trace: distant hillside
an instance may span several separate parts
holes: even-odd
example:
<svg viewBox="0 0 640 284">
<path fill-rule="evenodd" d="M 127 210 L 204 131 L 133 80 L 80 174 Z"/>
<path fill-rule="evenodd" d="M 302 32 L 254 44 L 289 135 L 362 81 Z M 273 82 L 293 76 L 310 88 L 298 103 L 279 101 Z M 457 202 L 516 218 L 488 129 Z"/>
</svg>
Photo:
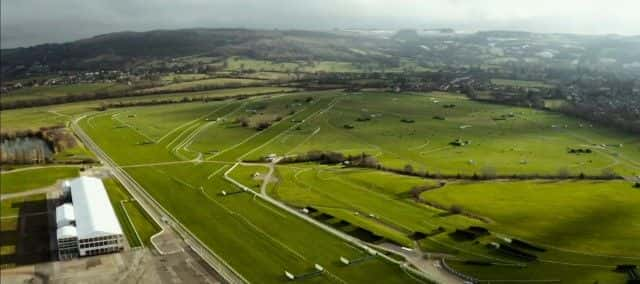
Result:
<svg viewBox="0 0 640 284">
<path fill-rule="evenodd" d="M 160 30 L 145 32 L 118 32 L 62 44 L 45 44 L 26 48 L 4 49 L 1 56 L 2 73 L 6 75 L 34 65 L 51 70 L 70 69 L 113 68 L 127 67 L 146 60 L 195 55 L 216 57 L 237 55 L 272 60 L 315 59 L 356 61 L 363 55 L 352 51 L 353 46 L 364 49 L 379 48 L 382 44 L 373 39 L 356 37 L 323 32 L 303 31 L 277 31 L 234 29 L 185 29 L 183 30 Z"/>
<path fill-rule="evenodd" d="M 35 74 L 45 74 L 60 70 L 73 71 L 77 70 L 124 69 L 141 66 L 153 62 L 155 67 L 170 66 L 173 58 L 191 56 L 205 57 L 220 62 L 226 57 L 235 56 L 279 62 L 306 61 L 340 61 L 372 66 L 398 67 L 404 62 L 433 69 L 442 68 L 465 68 L 471 66 L 498 67 L 512 71 L 517 69 L 520 77 L 532 77 L 539 67 L 564 70 L 588 69 L 614 73 L 624 77 L 636 76 L 640 71 L 640 41 L 638 37 L 611 36 L 594 36 L 559 34 L 542 34 L 514 31 L 483 31 L 475 33 L 454 33 L 450 30 L 413 30 L 362 32 L 337 31 L 261 30 L 233 29 L 184 29 L 180 30 L 159 30 L 144 32 L 118 32 L 62 44 L 46 44 L 25 48 L 5 49 L 1 51 L 0 64 L 2 79 L 13 79 Z M 546 79 L 538 75 L 534 80 Z"/>
</svg>

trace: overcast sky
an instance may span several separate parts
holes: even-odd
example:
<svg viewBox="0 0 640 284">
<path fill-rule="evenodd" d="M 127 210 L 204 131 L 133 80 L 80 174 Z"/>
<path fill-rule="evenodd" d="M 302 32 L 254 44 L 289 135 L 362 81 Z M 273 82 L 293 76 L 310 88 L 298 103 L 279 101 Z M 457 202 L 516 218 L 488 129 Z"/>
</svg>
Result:
<svg viewBox="0 0 640 284">
<path fill-rule="evenodd" d="M 1 47 L 6 48 L 52 42 L 63 42 L 105 33 L 126 30 L 138 31 L 198 27 L 228 27 L 298 29 L 365 28 L 435 28 L 448 27 L 467 30 L 507 29 L 540 32 L 554 32 L 592 34 L 614 33 L 630 35 L 640 35 L 640 0 L 145 0 L 1 0 Z"/>
</svg>

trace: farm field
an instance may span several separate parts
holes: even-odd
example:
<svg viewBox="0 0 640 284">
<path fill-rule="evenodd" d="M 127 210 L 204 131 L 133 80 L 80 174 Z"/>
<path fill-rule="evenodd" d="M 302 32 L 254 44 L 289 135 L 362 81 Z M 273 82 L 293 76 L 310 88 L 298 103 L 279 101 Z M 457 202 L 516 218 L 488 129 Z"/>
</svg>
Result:
<svg viewBox="0 0 640 284">
<path fill-rule="evenodd" d="M 233 57 L 226 60 L 226 69 L 230 71 L 251 70 L 263 72 L 265 71 L 278 72 L 295 72 L 293 71 L 314 73 L 315 72 L 360 72 L 360 70 L 350 62 L 324 61 L 310 62 L 277 62 L 235 57 Z"/>
<path fill-rule="evenodd" d="M 151 158 L 143 155 L 149 162 L 123 167 L 135 179 L 166 209 L 205 243 L 246 278 L 258 280 L 262 283 L 278 283 L 284 280 L 283 272 L 284 268 L 298 274 L 312 270 L 315 263 L 320 263 L 328 271 L 315 281 L 348 282 L 361 282 L 374 279 L 381 280 L 387 283 L 408 283 L 415 280 L 398 266 L 379 259 L 375 259 L 354 267 L 344 267 L 337 261 L 340 255 L 353 258 L 365 253 L 307 223 L 247 194 L 239 194 L 226 197 L 218 195 L 221 190 L 234 190 L 234 186 L 222 179 L 222 173 L 230 166 L 227 162 L 209 161 L 179 161 L 178 157 L 174 157 L 175 163 L 154 163 Z M 100 146 L 112 156 L 116 162 L 130 163 L 129 157 L 117 154 L 116 147 L 108 144 L 110 134 L 126 138 L 118 141 L 139 140 L 141 135 L 130 128 L 122 128 L 124 132 L 116 134 L 112 131 L 94 132 L 87 122 L 91 117 L 81 121 L 81 124 Z M 105 127 L 109 128 L 115 121 L 110 115 L 102 115 L 94 118 L 91 122 L 94 128 Z M 170 137 L 156 144 L 138 146 L 165 152 L 170 156 L 170 151 L 162 145 L 171 141 Z M 278 133 L 263 132 L 249 140 L 263 141 L 262 134 L 269 138 Z M 120 142 L 119 151 L 134 149 L 135 145 Z M 312 111 L 299 111 L 298 116 L 311 115 Z M 295 233 L 280 229 L 296 227 Z M 261 269 L 255 269 L 255 263 L 261 263 Z M 206 208 L 206 210 L 190 210 L 195 207 Z"/>
<path fill-rule="evenodd" d="M 210 77 L 206 74 L 170 74 L 172 75 L 162 76 L 161 80 L 172 83 L 173 82 L 189 81 L 196 80 L 200 80 Z"/>
<path fill-rule="evenodd" d="M 0 174 L 0 191 L 2 194 L 15 193 L 28 190 L 51 186 L 58 180 L 65 179 L 77 176 L 79 168 L 72 166 L 47 166 L 30 169 L 30 168 L 21 169 L 14 171 L 4 172 Z"/>
<path fill-rule="evenodd" d="M 412 171 L 448 174 L 509 175 L 602 175 L 608 171 L 627 176 L 637 174 L 640 141 L 623 133 L 589 124 L 555 113 L 473 102 L 457 95 L 438 93 L 391 94 L 375 92 L 345 95 L 334 90 L 259 97 L 242 100 L 121 108 L 91 115 L 81 120 L 79 124 L 105 152 L 140 184 L 165 209 L 246 278 L 276 283 L 284 280 L 282 274 L 285 269 L 297 273 L 309 271 L 315 262 L 323 265 L 329 272 L 314 280 L 335 282 L 394 281 L 405 283 L 413 278 L 396 265 L 377 259 L 350 268 L 335 263 L 340 256 L 355 257 L 364 253 L 316 227 L 237 188 L 223 177 L 238 160 L 257 161 L 271 153 L 282 155 L 301 154 L 312 150 L 333 151 L 356 155 L 364 152 L 375 156 L 383 166 L 402 169 L 411 164 Z M 480 279 L 505 279 L 562 280 L 567 283 L 624 281 L 624 275 L 612 272 L 616 264 L 636 261 L 638 229 L 628 227 L 640 212 L 633 206 L 640 198 L 629 182 L 619 180 L 605 181 L 577 180 L 551 181 L 540 179 L 527 181 L 495 180 L 471 183 L 451 178 L 442 188 L 441 180 L 404 176 L 381 171 L 305 163 L 279 164 L 266 190 L 269 195 L 295 208 L 313 207 L 316 211 L 312 217 L 355 237 L 454 256 L 448 263 L 456 269 Z M 538 260 L 531 262 L 488 247 L 492 243 L 504 243 L 506 238 L 516 238 L 544 248 L 545 252 L 534 252 Z M 228 176 L 258 192 L 268 168 L 264 164 L 235 166 Z M 461 240 L 454 232 L 470 226 L 484 227 L 492 233 L 472 241 Z M 571 148 L 591 149 L 591 153 L 568 153 Z M 452 213 L 446 210 L 454 205 L 463 208 L 463 213 Z M 270 127 L 257 131 L 259 122 L 270 121 Z M 450 145 L 458 139 L 471 142 L 461 146 Z M 468 261 L 492 262 L 488 265 L 470 265 Z M 416 187 L 428 188 L 426 192 L 413 192 Z M 428 237 L 415 239 L 416 232 Z"/>
<path fill-rule="evenodd" d="M 543 244 L 547 244 L 578 251 L 587 251 L 600 254 L 630 256 L 639 249 L 637 239 L 640 234 L 640 226 L 627 226 L 640 218 L 640 210 L 635 208 L 640 198 L 640 191 L 632 188 L 628 182 L 618 181 L 599 182 L 571 180 L 558 182 L 540 180 L 523 182 L 494 182 L 460 183 L 449 184 L 444 187 L 422 193 L 421 198 L 445 205 L 460 204 L 469 211 L 490 218 L 507 231 L 501 233 Z M 537 216 L 523 223 L 528 216 Z M 610 241 L 602 242 L 603 238 Z M 563 231 L 562 235 L 556 232 Z"/>
<path fill-rule="evenodd" d="M 7 103 L 19 101 L 26 101 L 44 97 L 49 98 L 63 97 L 69 95 L 80 95 L 89 93 L 125 90 L 129 87 L 123 84 L 105 83 L 85 83 L 83 84 L 64 85 L 56 86 L 48 86 L 30 87 L 17 90 L 2 96 L 0 100 L 1 103 Z"/>
<path fill-rule="evenodd" d="M 167 85 L 159 87 L 150 88 L 137 91 L 139 93 L 170 92 L 187 91 L 196 88 L 221 87 L 240 87 L 244 85 L 249 85 L 262 82 L 260 80 L 246 79 L 232 78 L 214 78 L 212 79 L 206 79 L 189 81 L 185 82 L 171 83 Z"/>
<path fill-rule="evenodd" d="M 148 102 L 154 100 L 159 100 L 168 99 L 179 100 L 185 98 L 216 98 L 241 95 L 256 95 L 291 91 L 295 89 L 280 87 L 247 87 L 245 88 L 236 88 L 196 92 L 150 95 L 116 98 L 94 101 L 79 102 L 49 106 L 7 110 L 0 111 L 0 119 L 3 131 L 10 131 L 30 129 L 37 129 L 41 127 L 64 125 L 74 117 L 84 114 L 95 112 L 98 107 L 104 103 L 127 103 Z"/>
<path fill-rule="evenodd" d="M 350 62 L 330 61 L 316 61 L 308 62 L 304 61 L 284 62 L 279 62 L 253 59 L 236 57 L 232 57 L 226 60 L 226 70 L 231 71 L 249 71 L 257 71 L 256 74 L 265 73 L 286 73 L 303 72 L 307 73 L 326 72 L 348 73 L 353 72 L 357 73 L 366 72 L 383 69 L 384 67 L 374 64 L 355 64 Z M 409 70 L 417 72 L 432 71 L 434 70 L 419 65 L 410 60 L 401 59 L 397 67 L 386 68 L 384 72 L 401 72 Z M 266 75 L 265 79 L 272 79 Z"/>
<path fill-rule="evenodd" d="M 628 182 L 553 181 L 464 183 L 454 181 L 438 189 L 436 181 L 369 170 L 295 164 L 278 166 L 277 184 L 269 191 L 271 195 L 295 207 L 312 207 L 333 217 L 330 222 L 342 221 L 363 228 L 389 240 L 410 247 L 414 245 L 410 237 L 414 232 L 439 232 L 418 242 L 423 250 L 434 253 L 448 253 L 465 260 L 488 261 L 508 264 L 521 263 L 521 259 L 503 255 L 485 247 L 491 242 L 500 241 L 503 237 L 516 238 L 544 247 L 547 251 L 540 254 L 541 262 L 529 263 L 527 268 L 502 267 L 507 273 L 497 275 L 494 266 L 465 265 L 462 261 L 453 261 L 449 263 L 480 279 L 559 279 L 573 283 L 600 280 L 621 281 L 625 277 L 612 271 L 616 264 L 640 259 L 634 252 L 640 249 L 636 241 L 640 234 L 640 229 L 628 226 L 640 217 L 640 211 L 634 207 L 640 200 L 640 191 L 634 190 Z M 446 208 L 457 205 L 474 214 L 489 218 L 490 224 L 417 203 L 411 195 L 412 188 L 423 185 L 434 187 L 420 195 L 422 199 L 441 204 Z M 479 243 L 461 240 L 455 237 L 454 230 L 480 225 L 489 229 L 493 235 L 479 239 Z M 596 265 L 594 270 L 589 264 Z"/>
<path fill-rule="evenodd" d="M 509 86 L 518 87 L 539 88 L 550 88 L 553 86 L 542 82 L 534 81 L 517 80 L 497 79 L 491 79 L 491 83 L 496 85 Z"/>
<path fill-rule="evenodd" d="M 559 114 L 523 108 L 510 107 L 474 102 L 460 96 L 442 93 L 410 94 L 393 95 L 388 93 L 361 93 L 356 95 L 342 96 L 332 109 L 303 123 L 299 129 L 290 131 L 278 139 L 249 155 L 247 159 L 256 159 L 269 153 L 284 154 L 298 154 L 313 150 L 334 151 L 346 154 L 359 154 L 363 152 L 374 155 L 383 166 L 401 169 L 409 164 L 417 171 L 426 171 L 433 174 L 494 175 L 555 175 L 559 172 L 577 176 L 581 173 L 589 175 L 600 175 L 604 172 L 613 172 L 623 175 L 637 175 L 640 171 L 640 140 L 624 133 L 600 127 Z M 573 149 L 592 149 L 590 154 L 568 153 Z M 457 146 L 451 145 L 458 139 L 467 145 Z"/>
</svg>

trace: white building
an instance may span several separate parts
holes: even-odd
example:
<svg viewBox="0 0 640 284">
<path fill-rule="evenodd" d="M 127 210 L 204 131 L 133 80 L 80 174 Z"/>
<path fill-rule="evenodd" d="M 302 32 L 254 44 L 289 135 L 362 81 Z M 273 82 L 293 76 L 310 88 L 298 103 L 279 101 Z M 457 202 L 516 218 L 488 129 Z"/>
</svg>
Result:
<svg viewBox="0 0 640 284">
<path fill-rule="evenodd" d="M 78 255 L 78 246 L 77 231 L 74 225 L 67 225 L 58 228 L 56 232 L 57 240 L 58 253 L 59 259 L 64 260 L 72 258 Z"/>
<path fill-rule="evenodd" d="M 66 203 L 56 208 L 56 220 L 57 228 L 60 228 L 69 225 L 75 225 L 75 215 L 73 205 L 70 203 Z"/>
<path fill-rule="evenodd" d="M 71 195 L 72 204 L 64 204 L 56 209 L 56 219 L 59 225 L 57 234 L 59 249 L 65 247 L 65 253 L 68 254 L 67 250 L 73 242 L 73 237 L 75 234 L 75 248 L 79 256 L 87 256 L 119 251 L 124 248 L 124 236 L 117 218 L 109 200 L 107 193 L 101 180 L 97 178 L 89 177 L 80 177 L 70 181 L 67 185 Z M 69 213 L 72 209 L 73 214 Z"/>
</svg>

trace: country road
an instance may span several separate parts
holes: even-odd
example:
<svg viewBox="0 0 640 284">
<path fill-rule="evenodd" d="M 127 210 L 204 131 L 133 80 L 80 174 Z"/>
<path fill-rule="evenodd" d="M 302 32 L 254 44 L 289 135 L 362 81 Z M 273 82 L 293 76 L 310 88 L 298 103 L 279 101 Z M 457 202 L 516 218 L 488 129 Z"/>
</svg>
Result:
<svg viewBox="0 0 640 284">
<path fill-rule="evenodd" d="M 71 124 L 72 129 L 83 143 L 91 150 L 105 167 L 109 169 L 114 176 L 140 204 L 143 208 L 156 222 L 162 228 L 161 232 L 153 236 L 151 241 L 157 251 L 161 254 L 168 254 L 179 253 L 183 251 L 183 247 L 190 247 L 228 283 L 250 283 L 238 273 L 205 245 L 179 222 L 144 190 L 140 185 L 123 170 L 104 152 L 93 141 L 77 123 L 86 116 L 82 116 L 73 120 Z"/>
<path fill-rule="evenodd" d="M 224 178 L 235 185 L 244 190 L 253 194 L 275 206 L 308 222 L 341 239 L 366 251 L 375 251 L 377 255 L 393 263 L 400 265 L 405 269 L 437 283 L 444 283 L 461 284 L 465 282 L 456 276 L 438 267 L 434 266 L 432 261 L 419 261 L 423 253 L 418 254 L 407 255 L 400 250 L 395 252 L 407 257 L 408 263 L 402 262 L 394 259 L 374 249 L 367 243 L 363 241 L 327 225 L 299 211 L 292 208 L 268 195 L 266 189 L 271 178 L 275 170 L 275 166 L 280 159 L 279 158 L 267 164 L 257 164 L 253 163 L 250 165 L 260 165 L 268 167 L 268 172 L 263 178 L 263 182 L 260 188 L 260 192 L 257 192 L 233 179 L 229 175 L 237 166 L 244 163 L 237 163 L 224 173 Z M 412 264 L 419 268 L 419 270 L 409 267 L 408 264 Z"/>
</svg>

